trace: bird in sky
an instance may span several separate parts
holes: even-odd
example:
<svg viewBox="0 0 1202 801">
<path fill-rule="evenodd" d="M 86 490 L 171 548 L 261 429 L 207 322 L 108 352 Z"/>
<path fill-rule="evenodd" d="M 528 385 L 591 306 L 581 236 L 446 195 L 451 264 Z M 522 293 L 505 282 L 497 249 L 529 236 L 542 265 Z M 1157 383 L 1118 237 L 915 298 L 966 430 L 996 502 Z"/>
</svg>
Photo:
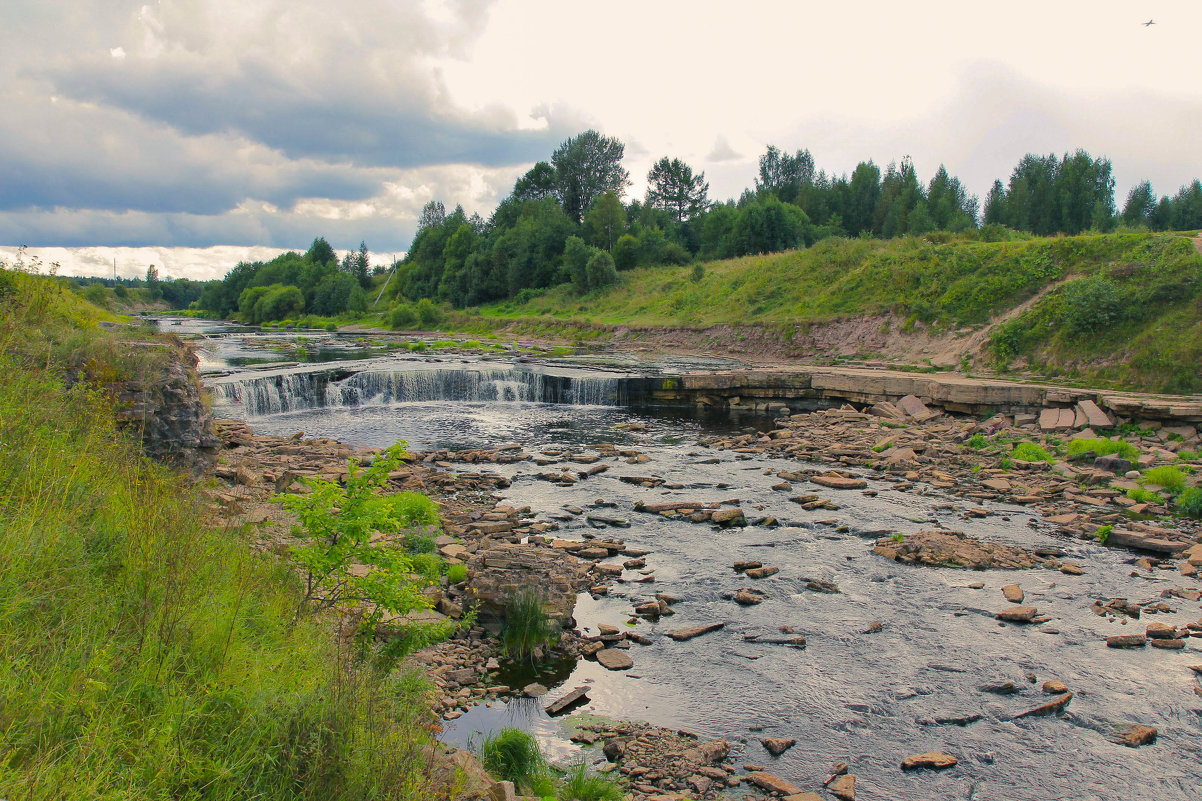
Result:
<svg viewBox="0 0 1202 801">
<path fill-rule="evenodd" d="M 1151 19 L 1146 22 L 1141 24 L 1145 27 L 1148 27 L 1153 25 L 1156 24 L 1154 20 Z"/>
</svg>

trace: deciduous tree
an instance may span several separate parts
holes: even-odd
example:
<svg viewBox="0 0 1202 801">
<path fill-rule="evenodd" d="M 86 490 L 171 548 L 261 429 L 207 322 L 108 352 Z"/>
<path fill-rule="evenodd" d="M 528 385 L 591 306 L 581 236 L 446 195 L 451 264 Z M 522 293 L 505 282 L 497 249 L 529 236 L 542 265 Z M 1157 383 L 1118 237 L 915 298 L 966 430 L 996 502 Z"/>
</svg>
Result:
<svg viewBox="0 0 1202 801">
<path fill-rule="evenodd" d="M 604 193 L 611 192 L 620 197 L 629 182 L 629 173 L 621 165 L 624 154 L 624 144 L 617 139 L 603 136 L 595 130 L 588 130 L 563 142 L 552 156 L 551 164 L 554 168 L 556 194 L 569 218 L 578 224 L 582 221 L 584 212 Z"/>
</svg>

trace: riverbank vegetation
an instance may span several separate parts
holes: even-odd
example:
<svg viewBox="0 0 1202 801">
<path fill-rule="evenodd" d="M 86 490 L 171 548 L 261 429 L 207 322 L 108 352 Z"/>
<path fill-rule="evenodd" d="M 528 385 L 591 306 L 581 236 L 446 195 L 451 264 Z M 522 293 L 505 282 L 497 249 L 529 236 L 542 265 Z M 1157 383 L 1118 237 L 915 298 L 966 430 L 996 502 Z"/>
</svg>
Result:
<svg viewBox="0 0 1202 801">
<path fill-rule="evenodd" d="M 214 531 L 205 525 L 206 513 L 184 479 L 143 458 L 133 442 L 117 430 L 104 378 L 133 372 L 156 351 L 149 333 L 134 329 L 100 330 L 106 315 L 49 278 L 4 268 L 0 272 L 0 634 L 0 797 L 64 799 L 423 798 L 428 701 L 424 684 L 408 674 L 378 674 L 343 653 L 327 619 L 295 615 L 303 594 L 294 570 L 251 549 L 241 531 Z"/>
<path fill-rule="evenodd" d="M 786 151 L 770 146 L 760 159 L 754 184 L 737 199 L 713 203 L 705 176 L 676 158 L 664 157 L 652 166 L 643 199 L 624 199 L 631 178 L 623 166 L 624 144 L 593 130 L 568 139 L 520 178 L 488 219 L 432 199 L 423 209 L 411 247 L 403 259 L 371 270 L 366 243 L 340 259 L 326 240 L 317 237 L 306 254 L 288 253 L 266 263 L 240 264 L 220 281 L 206 285 L 194 307 L 252 324 L 309 319 L 409 330 L 496 320 L 569 320 L 585 325 L 633 325 L 665 328 L 760 324 L 799 333 L 812 324 L 867 315 L 888 315 L 883 325 L 940 327 L 944 332 L 1008 319 L 989 338 L 988 366 L 1144 389 L 1189 392 L 1202 387 L 1202 376 L 1184 367 L 1202 353 L 1202 331 L 1196 306 L 1198 257 L 1187 239 L 1160 231 L 1192 234 L 1202 227 L 1202 183 L 1196 180 L 1159 199 L 1145 181 L 1117 208 L 1110 161 L 1084 152 L 1023 156 L 1006 181 L 996 181 L 983 204 L 941 165 L 923 182 L 909 159 L 883 168 L 865 160 L 847 176 L 822 171 L 808 150 Z M 1014 308 L 1039 294 L 1038 304 L 1007 319 Z"/>
</svg>

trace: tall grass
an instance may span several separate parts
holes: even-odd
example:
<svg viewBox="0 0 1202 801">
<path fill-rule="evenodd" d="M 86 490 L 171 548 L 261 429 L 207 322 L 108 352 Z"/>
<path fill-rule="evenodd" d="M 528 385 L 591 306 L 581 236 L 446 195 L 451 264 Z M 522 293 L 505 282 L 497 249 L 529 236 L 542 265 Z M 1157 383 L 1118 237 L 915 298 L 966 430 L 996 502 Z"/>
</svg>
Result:
<svg viewBox="0 0 1202 801">
<path fill-rule="evenodd" d="M 1139 480 L 1141 484 L 1148 484 L 1160 486 L 1171 496 L 1177 496 L 1185 490 L 1185 475 L 1178 467 L 1165 465 L 1147 469 Z"/>
<path fill-rule="evenodd" d="M 513 782 L 519 790 L 537 790 L 541 796 L 548 783 L 548 771 L 546 762 L 534 737 L 519 729 L 506 727 L 484 738 L 480 746 L 481 761 L 486 769 L 498 779 Z"/>
<path fill-rule="evenodd" d="M 1089 451 L 1094 452 L 1097 456 L 1116 455 L 1133 462 L 1139 458 L 1139 450 L 1129 442 L 1119 439 L 1114 440 L 1102 438 L 1080 438 L 1071 440 L 1068 444 L 1067 455 L 1072 456 Z"/>
<path fill-rule="evenodd" d="M 541 595 L 535 587 L 525 587 L 517 591 L 507 600 L 505 625 L 501 637 L 505 654 L 513 660 L 533 659 L 535 649 L 541 646 L 554 644 L 557 640 L 557 625 L 546 616 Z"/>
<path fill-rule="evenodd" d="M 68 389 L 61 376 L 76 366 L 66 358 L 84 351 L 103 369 L 103 349 L 67 343 L 95 315 L 61 296 L 46 278 L 18 275 L 19 287 L 0 298 L 0 797 L 16 799 L 171 799 L 418 798 L 425 794 L 426 687 L 410 675 L 380 677 L 349 663 L 328 620 L 293 620 L 301 592 L 293 571 L 251 550 L 238 532 L 208 530 L 200 502 L 184 480 L 147 460 L 115 427 L 108 394 L 79 382 Z M 27 327 L 38 317 L 48 324 L 35 332 Z"/>
<path fill-rule="evenodd" d="M 621 801 L 625 796 L 622 787 L 608 777 L 589 771 L 585 763 L 581 762 L 569 771 L 560 785 L 556 795 L 559 801 Z"/>
</svg>

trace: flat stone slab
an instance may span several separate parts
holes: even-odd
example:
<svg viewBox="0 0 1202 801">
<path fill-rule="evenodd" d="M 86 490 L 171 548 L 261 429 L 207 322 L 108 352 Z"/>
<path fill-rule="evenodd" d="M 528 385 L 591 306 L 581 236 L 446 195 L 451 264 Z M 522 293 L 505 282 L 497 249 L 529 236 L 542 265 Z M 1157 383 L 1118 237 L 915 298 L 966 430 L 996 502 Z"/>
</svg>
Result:
<svg viewBox="0 0 1202 801">
<path fill-rule="evenodd" d="M 745 780 L 750 783 L 766 791 L 786 796 L 798 795 L 804 792 L 800 788 L 785 780 L 764 771 L 753 771 L 748 774 Z"/>
<path fill-rule="evenodd" d="M 553 716 L 561 713 L 573 705 L 577 703 L 588 699 L 589 686 L 580 686 L 545 707 L 546 712 Z"/>
<path fill-rule="evenodd" d="M 1109 428 L 1113 426 L 1113 423 L 1107 414 L 1091 400 L 1087 399 L 1083 399 L 1077 403 L 1076 408 L 1079 411 L 1085 416 L 1086 422 L 1091 428 Z"/>
<path fill-rule="evenodd" d="M 1073 697 L 1073 693 L 1069 692 L 1044 704 L 1038 706 L 1018 714 L 1013 717 L 1019 719 L 1027 717 L 1052 715 L 1063 711 L 1071 701 Z"/>
<path fill-rule="evenodd" d="M 901 764 L 901 768 L 905 771 L 923 769 L 941 770 L 955 766 L 958 761 L 956 757 L 940 752 L 929 752 L 922 754 L 906 757 Z"/>
<path fill-rule="evenodd" d="M 634 663 L 631 657 L 624 651 L 620 649 L 605 649 L 600 651 L 596 655 L 597 661 L 604 667 L 612 671 L 625 670 L 633 667 Z"/>
<path fill-rule="evenodd" d="M 812 482 L 829 488 L 846 490 L 863 489 L 867 487 L 867 482 L 863 479 L 853 478 L 831 475 L 817 475 L 810 478 Z"/>
<path fill-rule="evenodd" d="M 999 612 L 995 615 L 996 619 L 1004 621 L 1020 623 L 1030 623 L 1037 617 L 1038 611 L 1036 607 L 1032 606 L 1021 606 L 1014 606 Z"/>
<path fill-rule="evenodd" d="M 676 641 L 686 641 L 710 632 L 724 628 L 726 622 L 717 622 L 704 625 L 675 630 L 667 632 L 666 636 Z"/>
<path fill-rule="evenodd" d="M 979 569 L 1026 569 L 1045 566 L 1046 560 L 1033 552 L 1009 545 L 979 541 L 966 536 L 962 532 L 942 531 L 921 531 L 915 534 L 903 536 L 900 541 L 888 537 L 877 540 L 873 552 L 900 562 L 945 567 Z"/>
</svg>

